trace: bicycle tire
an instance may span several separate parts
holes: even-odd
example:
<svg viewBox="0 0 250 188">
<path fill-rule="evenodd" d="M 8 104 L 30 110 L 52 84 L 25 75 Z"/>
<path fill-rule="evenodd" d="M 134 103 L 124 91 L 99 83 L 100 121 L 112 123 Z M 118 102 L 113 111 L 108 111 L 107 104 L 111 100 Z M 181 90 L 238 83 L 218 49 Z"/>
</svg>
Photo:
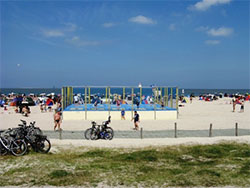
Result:
<svg viewBox="0 0 250 188">
<path fill-rule="evenodd" d="M 112 140 L 114 135 L 113 132 L 112 128 L 110 129 L 107 130 L 106 128 L 105 133 L 104 139 L 107 140 Z"/>
<path fill-rule="evenodd" d="M 24 140 L 18 139 L 16 139 L 11 143 L 10 148 L 11 153 L 15 156 L 21 156 L 25 154 L 27 150 L 27 145 Z"/>
<path fill-rule="evenodd" d="M 90 140 L 90 139 L 92 128 L 87 129 L 84 133 L 84 136 L 86 140 Z"/>
<path fill-rule="evenodd" d="M 37 146 L 38 146 L 38 151 L 42 153 L 48 153 L 49 152 L 51 148 L 51 144 L 49 140 L 46 138 L 42 140 L 41 140 Z"/>
</svg>

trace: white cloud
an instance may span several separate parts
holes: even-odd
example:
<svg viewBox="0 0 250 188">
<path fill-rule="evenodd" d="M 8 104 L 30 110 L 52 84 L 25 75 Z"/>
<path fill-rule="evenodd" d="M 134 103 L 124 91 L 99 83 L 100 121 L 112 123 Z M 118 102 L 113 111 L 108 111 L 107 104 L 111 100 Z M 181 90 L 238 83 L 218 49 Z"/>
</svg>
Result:
<svg viewBox="0 0 250 188">
<path fill-rule="evenodd" d="M 65 41 L 73 45 L 78 47 L 89 46 L 96 46 L 101 44 L 100 42 L 96 41 L 85 41 L 80 39 L 80 37 L 76 36 L 75 36 L 70 39 L 66 39 Z"/>
<path fill-rule="evenodd" d="M 221 4 L 227 4 L 231 2 L 233 0 L 203 0 L 199 2 L 198 2 L 195 4 L 187 8 L 190 10 L 205 11 L 209 9 L 210 7 Z"/>
<path fill-rule="evenodd" d="M 102 26 L 106 28 L 109 28 L 115 26 L 115 23 L 109 22 L 107 23 L 103 23 Z"/>
<path fill-rule="evenodd" d="M 156 24 L 156 21 L 155 21 L 150 18 L 140 15 L 139 15 L 135 17 L 132 17 L 128 20 L 131 22 L 137 23 L 140 24 L 148 24 L 149 25 Z"/>
<path fill-rule="evenodd" d="M 67 33 L 76 31 L 77 27 L 75 24 L 71 23 L 64 23 L 64 27 L 60 28 L 52 29 L 41 29 L 41 32 L 44 37 L 62 37 L 66 35 Z"/>
<path fill-rule="evenodd" d="M 226 37 L 232 35 L 234 31 L 232 28 L 221 27 L 217 29 L 215 29 L 213 28 L 208 30 L 207 33 L 208 35 L 217 37 L 220 36 Z"/>
<path fill-rule="evenodd" d="M 59 30 L 43 30 L 42 33 L 45 37 L 60 37 L 64 36 L 64 32 Z"/>
<path fill-rule="evenodd" d="M 205 44 L 210 45 L 216 45 L 220 44 L 220 41 L 218 40 L 209 40 L 205 41 Z"/>
<path fill-rule="evenodd" d="M 169 30 L 174 31 L 176 28 L 176 24 L 170 24 L 169 26 Z"/>
</svg>

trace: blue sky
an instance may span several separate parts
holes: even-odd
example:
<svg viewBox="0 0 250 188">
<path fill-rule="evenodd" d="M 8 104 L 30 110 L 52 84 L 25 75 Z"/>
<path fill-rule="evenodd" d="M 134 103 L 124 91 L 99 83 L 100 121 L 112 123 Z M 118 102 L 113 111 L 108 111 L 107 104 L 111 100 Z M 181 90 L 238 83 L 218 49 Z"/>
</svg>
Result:
<svg viewBox="0 0 250 188">
<path fill-rule="evenodd" d="M 137 85 L 140 81 L 144 85 L 157 84 L 155 85 L 178 86 L 184 88 L 236 88 L 249 88 L 249 6 L 249 1 L 223 0 L 199 0 L 195 1 L 51 1 L 9 1 L 1 1 L 1 67 L 0 75 L 1 82 L 0 87 L 60 87 L 64 85 Z"/>
</svg>

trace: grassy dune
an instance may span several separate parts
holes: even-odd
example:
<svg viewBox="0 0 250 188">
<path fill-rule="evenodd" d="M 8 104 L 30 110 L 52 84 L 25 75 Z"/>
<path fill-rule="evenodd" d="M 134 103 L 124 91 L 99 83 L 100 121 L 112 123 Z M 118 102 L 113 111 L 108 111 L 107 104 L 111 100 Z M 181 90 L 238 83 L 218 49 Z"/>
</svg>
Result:
<svg viewBox="0 0 250 188">
<path fill-rule="evenodd" d="M 189 186 L 237 186 L 250 187 L 250 145 L 246 144 L 228 143 L 222 143 L 214 145 L 178 146 L 164 147 L 158 147 L 139 149 L 95 149 L 81 147 L 68 149 L 58 149 L 56 153 L 44 154 L 31 153 L 22 157 L 4 156 L 0 157 L 0 186 L 15 185 L 52 185 L 59 186 L 76 185 L 95 186 L 99 184 L 113 186 L 144 186 L 148 187 L 155 186 Z"/>
</svg>

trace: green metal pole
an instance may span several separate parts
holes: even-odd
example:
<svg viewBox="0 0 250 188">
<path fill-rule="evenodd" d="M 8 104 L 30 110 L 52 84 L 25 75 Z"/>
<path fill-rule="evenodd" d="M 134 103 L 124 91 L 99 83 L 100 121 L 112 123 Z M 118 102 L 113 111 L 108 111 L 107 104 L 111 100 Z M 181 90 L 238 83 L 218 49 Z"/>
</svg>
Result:
<svg viewBox="0 0 250 188">
<path fill-rule="evenodd" d="M 123 87 L 123 101 L 125 101 L 125 87 Z"/>
<path fill-rule="evenodd" d="M 160 105 L 162 102 L 162 88 L 160 88 Z"/>
<path fill-rule="evenodd" d="M 73 104 L 73 87 L 71 87 L 71 104 Z"/>
<path fill-rule="evenodd" d="M 66 91 L 67 93 L 66 87 L 63 88 L 64 94 L 63 98 L 64 97 L 63 99 L 64 103 L 64 109 L 65 109 L 67 105 L 66 104 L 66 96 L 67 98 L 66 94 L 67 95 Z"/>
<path fill-rule="evenodd" d="M 61 92 L 61 100 L 62 108 L 64 111 L 64 87 L 62 87 Z"/>
<path fill-rule="evenodd" d="M 90 87 L 88 88 L 89 92 L 88 95 L 89 93 L 89 105 L 91 102 L 91 96 L 90 91 L 91 93 Z"/>
<path fill-rule="evenodd" d="M 140 87 L 140 105 L 142 102 L 142 87 Z"/>
<path fill-rule="evenodd" d="M 157 95 L 156 98 L 156 102 L 158 105 L 158 95 L 159 95 L 158 91 L 158 87 L 157 86 L 156 95 Z"/>
<path fill-rule="evenodd" d="M 173 88 L 171 88 L 171 108 L 173 108 Z"/>
<path fill-rule="evenodd" d="M 70 94 L 70 89 L 71 88 L 67 87 L 67 107 L 69 104 L 70 95 L 69 97 Z"/>
<path fill-rule="evenodd" d="M 106 86 L 106 91 L 105 100 L 106 98 L 105 102 L 107 105 L 107 101 L 108 97 L 107 98 L 108 92 L 108 88 Z"/>
<path fill-rule="evenodd" d="M 169 104 L 168 103 L 169 99 L 168 94 L 169 96 L 168 90 L 168 86 L 166 89 L 166 99 L 167 103 L 166 103 L 168 107 Z"/>
<path fill-rule="evenodd" d="M 163 96 L 164 100 L 164 104 L 166 107 L 166 88 L 164 88 L 164 98 Z"/>
</svg>

